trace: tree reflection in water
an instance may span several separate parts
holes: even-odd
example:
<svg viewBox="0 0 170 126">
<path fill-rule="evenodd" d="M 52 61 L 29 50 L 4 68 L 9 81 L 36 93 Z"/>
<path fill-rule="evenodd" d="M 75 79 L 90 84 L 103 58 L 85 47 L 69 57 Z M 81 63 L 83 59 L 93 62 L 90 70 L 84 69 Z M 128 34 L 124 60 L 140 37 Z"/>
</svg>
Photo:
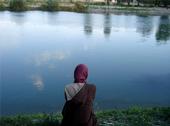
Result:
<svg viewBox="0 0 170 126">
<path fill-rule="evenodd" d="M 12 21 L 16 24 L 20 26 L 21 25 L 22 25 L 26 22 L 27 18 L 26 13 L 22 12 L 19 13 L 15 12 L 11 12 L 13 13 L 9 13 L 11 20 Z"/>
<path fill-rule="evenodd" d="M 111 33 L 111 24 L 112 26 L 111 21 L 111 15 L 108 13 L 109 14 L 105 14 L 104 17 L 104 31 L 103 31 L 106 37 L 110 35 Z"/>
<path fill-rule="evenodd" d="M 159 24 L 156 34 L 156 39 L 159 45 L 160 44 L 165 44 L 169 41 L 167 40 L 170 40 L 170 20 L 168 16 L 161 16 L 159 20 Z"/>
<path fill-rule="evenodd" d="M 91 35 L 93 31 L 92 24 L 92 19 L 91 14 L 85 14 L 84 19 L 84 31 L 86 35 Z"/>
<path fill-rule="evenodd" d="M 137 16 L 137 20 L 136 31 L 141 34 L 142 34 L 143 37 L 149 37 L 147 36 L 151 35 L 153 28 L 153 17 L 149 16 Z"/>
</svg>

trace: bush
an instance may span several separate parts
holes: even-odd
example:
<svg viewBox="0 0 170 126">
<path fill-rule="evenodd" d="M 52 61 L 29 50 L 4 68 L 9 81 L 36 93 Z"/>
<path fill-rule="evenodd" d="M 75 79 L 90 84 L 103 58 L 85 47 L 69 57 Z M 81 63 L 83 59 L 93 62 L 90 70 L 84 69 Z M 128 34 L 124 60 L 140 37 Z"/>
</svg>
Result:
<svg viewBox="0 0 170 126">
<path fill-rule="evenodd" d="M 0 3 L 0 10 L 4 10 L 5 8 L 3 3 Z"/>
<path fill-rule="evenodd" d="M 55 11 L 59 9 L 59 4 L 57 0 L 47 0 L 42 6 L 42 10 Z"/>
<path fill-rule="evenodd" d="M 74 11 L 79 12 L 85 12 L 87 10 L 87 6 L 86 8 L 83 3 L 77 2 L 76 2 L 74 7 Z"/>
<path fill-rule="evenodd" d="M 10 10 L 15 11 L 21 11 L 26 10 L 26 4 L 25 0 L 10 0 L 9 6 Z"/>
<path fill-rule="evenodd" d="M 168 0 L 161 0 L 161 2 L 165 8 L 166 7 L 169 5 L 170 5 L 170 1 Z"/>
<path fill-rule="evenodd" d="M 89 4 L 96 5 L 106 5 L 106 2 L 93 2 Z"/>
</svg>

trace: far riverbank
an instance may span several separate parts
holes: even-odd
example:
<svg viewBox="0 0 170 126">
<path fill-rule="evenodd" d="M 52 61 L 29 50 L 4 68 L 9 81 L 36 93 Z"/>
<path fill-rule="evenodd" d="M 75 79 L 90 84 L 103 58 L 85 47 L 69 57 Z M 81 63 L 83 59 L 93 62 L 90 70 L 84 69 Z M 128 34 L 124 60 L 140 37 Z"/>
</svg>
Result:
<svg viewBox="0 0 170 126">
<path fill-rule="evenodd" d="M 107 13 L 122 14 L 120 13 L 127 14 L 132 14 L 147 15 L 159 15 L 157 16 L 164 15 L 170 15 L 170 9 L 158 7 L 136 7 L 120 6 L 102 6 L 94 5 L 90 5 L 88 8 L 88 12 L 93 13 Z"/>
<path fill-rule="evenodd" d="M 33 10 L 52 11 L 68 11 L 75 12 L 94 13 L 108 13 L 121 14 L 121 13 L 126 14 L 130 14 L 149 15 L 170 15 L 170 9 L 161 7 L 156 7 L 134 6 L 129 6 L 111 5 L 107 5 L 101 4 L 103 5 L 98 4 L 94 4 L 92 3 L 88 4 L 80 2 L 71 3 L 67 2 L 68 3 L 60 2 L 55 3 L 35 2 L 28 2 L 20 4 L 16 3 L 10 4 L 12 3 L 4 3 L 0 2 L 0 10 L 3 11 L 7 10 L 12 11 L 17 11 L 17 12 Z"/>
</svg>

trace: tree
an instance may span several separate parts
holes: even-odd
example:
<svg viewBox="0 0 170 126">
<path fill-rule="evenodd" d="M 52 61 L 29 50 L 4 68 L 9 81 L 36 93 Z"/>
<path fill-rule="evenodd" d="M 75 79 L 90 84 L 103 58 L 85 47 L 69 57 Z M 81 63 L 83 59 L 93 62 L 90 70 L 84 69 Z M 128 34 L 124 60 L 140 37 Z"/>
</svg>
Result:
<svg viewBox="0 0 170 126">
<path fill-rule="evenodd" d="M 127 0 L 128 6 L 130 6 L 130 4 L 131 0 Z"/>
<path fill-rule="evenodd" d="M 160 6 L 160 2 L 162 1 L 158 0 L 155 0 L 154 4 L 156 5 L 154 6 Z"/>
<path fill-rule="evenodd" d="M 26 10 L 26 7 L 25 0 L 10 0 L 9 2 L 9 6 L 10 10 L 17 11 L 21 11 Z"/>
<path fill-rule="evenodd" d="M 169 5 L 170 5 L 170 0 L 161 0 L 161 1 L 165 8 L 166 7 Z"/>
<path fill-rule="evenodd" d="M 44 6 L 44 8 L 48 10 L 49 11 L 53 11 L 58 10 L 59 5 L 57 0 L 47 0 Z"/>
<path fill-rule="evenodd" d="M 117 0 L 117 4 L 120 5 L 122 1 L 123 0 Z"/>
<path fill-rule="evenodd" d="M 140 6 L 140 0 L 137 0 L 137 6 Z"/>
</svg>

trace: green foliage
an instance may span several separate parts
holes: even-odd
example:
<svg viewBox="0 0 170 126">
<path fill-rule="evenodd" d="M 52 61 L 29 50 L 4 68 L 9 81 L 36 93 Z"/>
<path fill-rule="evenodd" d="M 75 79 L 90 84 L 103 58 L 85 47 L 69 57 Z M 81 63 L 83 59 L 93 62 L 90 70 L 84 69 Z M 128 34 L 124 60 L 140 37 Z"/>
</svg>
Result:
<svg viewBox="0 0 170 126">
<path fill-rule="evenodd" d="M 170 0 L 136 0 L 137 2 L 138 7 L 140 4 L 141 4 L 145 6 L 150 6 L 148 7 L 157 6 L 161 6 L 162 5 L 166 7 L 169 5 L 170 5 Z M 128 3 L 129 6 L 131 1 L 132 3 L 132 0 L 117 0 L 117 4 L 120 5 L 124 5 L 124 3 Z"/>
<path fill-rule="evenodd" d="M 0 10 L 4 10 L 5 8 L 3 3 L 0 3 Z"/>
<path fill-rule="evenodd" d="M 139 3 L 148 4 L 154 4 L 155 0 L 138 0 L 141 2 Z"/>
<path fill-rule="evenodd" d="M 161 0 L 161 2 L 166 8 L 169 4 L 170 6 L 170 0 Z"/>
<path fill-rule="evenodd" d="M 49 0 L 45 1 L 45 2 L 42 6 L 42 10 L 55 11 L 59 10 L 59 4 L 58 0 Z"/>
<path fill-rule="evenodd" d="M 96 5 L 106 5 L 106 2 L 93 2 L 89 4 Z"/>
<path fill-rule="evenodd" d="M 162 126 L 169 126 L 170 122 L 170 107 L 161 107 L 149 108 L 135 107 L 131 107 L 133 108 L 125 109 L 119 109 L 100 111 L 96 113 L 96 114 L 99 125 L 100 126 L 108 126 L 112 125 L 117 126 Z M 20 115 L 14 116 L 0 117 L 0 126 L 59 126 L 60 122 L 61 122 L 62 118 L 61 114 L 36 114 L 32 115 Z"/>
<path fill-rule="evenodd" d="M 31 3 L 35 2 L 35 0 L 26 0 L 26 2 L 30 2 Z"/>
<path fill-rule="evenodd" d="M 170 0 L 137 0 L 144 4 L 151 4 L 157 6 L 158 6 L 162 5 L 166 7 L 166 6 L 170 5 Z"/>
<path fill-rule="evenodd" d="M 144 111 L 142 108 L 135 107 L 130 109 L 126 112 L 128 112 L 127 119 L 129 120 L 129 124 L 132 126 L 151 126 L 152 125 L 151 120 L 152 117 L 149 115 L 148 114 L 145 109 Z"/>
<path fill-rule="evenodd" d="M 117 5 L 123 6 L 124 4 L 123 5 L 123 0 L 117 0 Z"/>
<path fill-rule="evenodd" d="M 59 115 L 53 114 L 39 114 L 37 115 L 19 115 L 11 117 L 1 117 L 0 120 L 0 126 L 59 126 Z"/>
<path fill-rule="evenodd" d="M 74 7 L 74 11 L 79 12 L 85 12 L 87 8 L 85 7 L 83 3 L 77 2 L 76 2 Z"/>
<path fill-rule="evenodd" d="M 122 110 L 120 109 L 116 110 L 102 111 L 97 113 L 98 123 L 99 121 L 100 126 L 108 126 L 108 124 L 111 124 L 115 126 L 149 126 L 158 125 L 165 126 L 170 124 L 170 108 L 168 107 L 162 108 L 158 107 L 154 108 L 145 108 L 137 107 L 133 107 L 128 109 Z"/>
<path fill-rule="evenodd" d="M 25 0 L 10 0 L 9 5 L 10 10 L 15 11 L 21 11 L 26 10 L 26 4 Z"/>
</svg>

